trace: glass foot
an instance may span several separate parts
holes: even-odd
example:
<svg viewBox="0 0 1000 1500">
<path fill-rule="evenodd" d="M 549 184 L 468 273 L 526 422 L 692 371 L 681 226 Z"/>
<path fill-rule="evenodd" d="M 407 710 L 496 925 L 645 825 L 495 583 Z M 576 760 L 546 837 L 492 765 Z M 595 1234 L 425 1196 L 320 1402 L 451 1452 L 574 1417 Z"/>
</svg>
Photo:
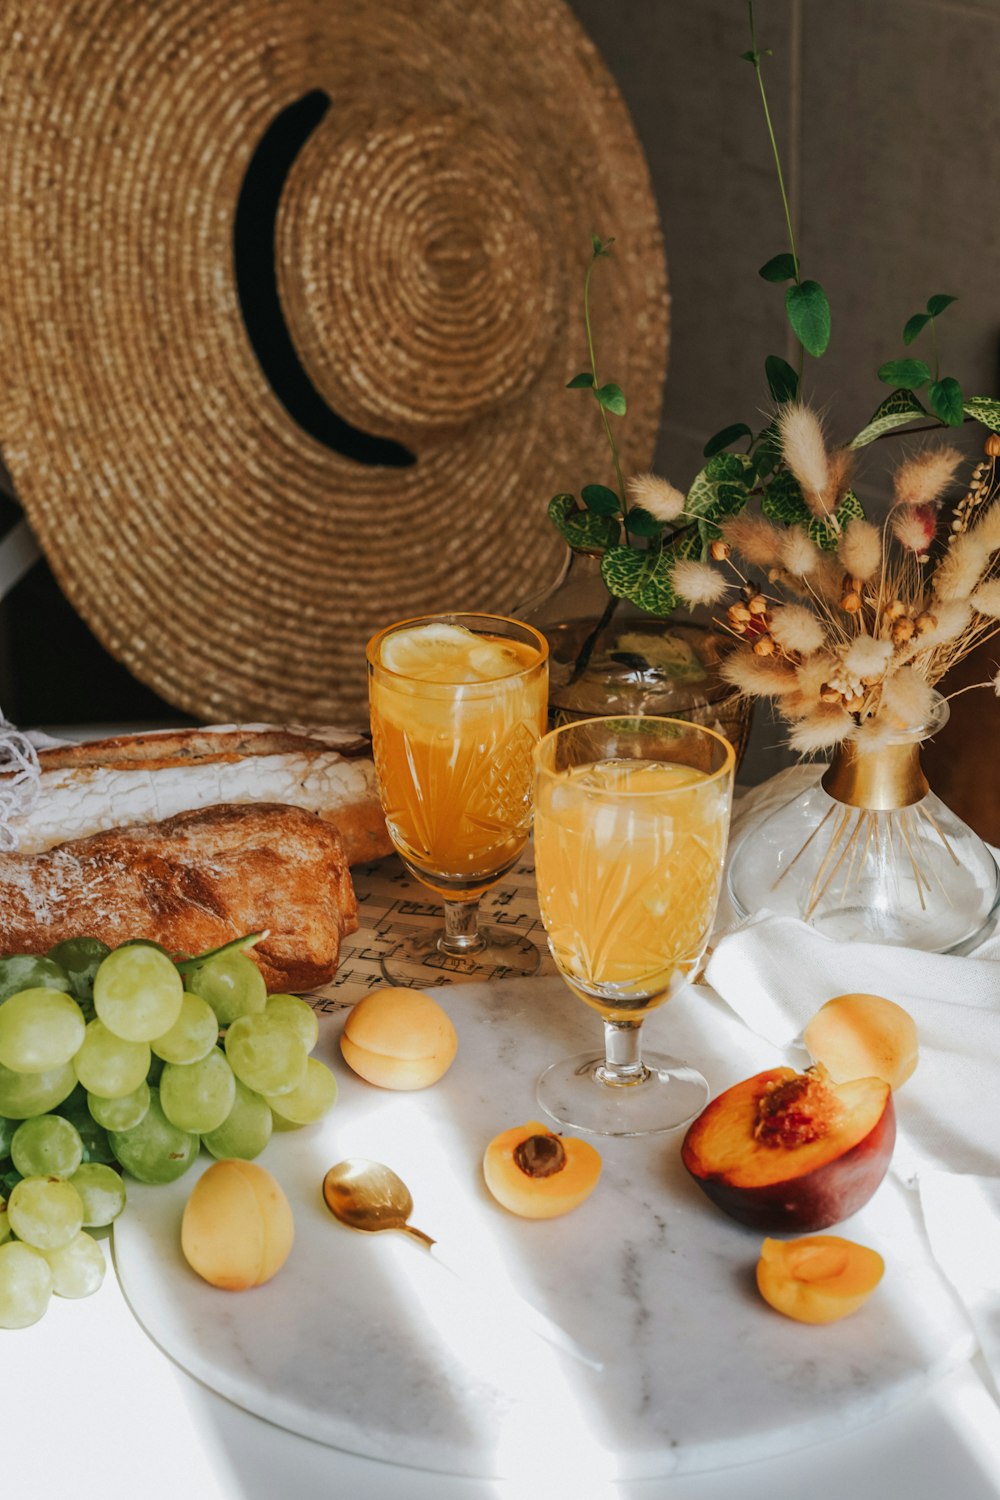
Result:
<svg viewBox="0 0 1000 1500">
<path fill-rule="evenodd" d="M 478 930 L 483 943 L 465 955 L 456 955 L 443 947 L 444 929 L 430 930 L 402 941 L 380 959 L 382 974 L 390 984 L 407 987 L 430 987 L 456 983 L 483 982 L 511 977 L 529 977 L 537 971 L 541 960 L 540 948 L 521 935 L 486 925 Z"/>
<path fill-rule="evenodd" d="M 540 1107 L 560 1125 L 604 1136 L 639 1136 L 673 1131 L 691 1122 L 709 1100 L 709 1086 L 702 1074 L 679 1059 L 655 1052 L 643 1055 L 644 1075 L 635 1083 L 611 1086 L 599 1080 L 606 1061 L 603 1054 L 585 1053 L 565 1058 L 547 1068 L 538 1081 L 536 1096 Z"/>
</svg>

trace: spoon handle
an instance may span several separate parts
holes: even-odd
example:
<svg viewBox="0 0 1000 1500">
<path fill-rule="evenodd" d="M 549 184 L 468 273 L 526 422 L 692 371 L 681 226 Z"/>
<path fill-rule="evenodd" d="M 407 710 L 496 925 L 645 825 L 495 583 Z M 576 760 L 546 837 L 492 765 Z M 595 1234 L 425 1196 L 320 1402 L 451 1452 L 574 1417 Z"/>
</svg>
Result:
<svg viewBox="0 0 1000 1500">
<path fill-rule="evenodd" d="M 427 1248 L 432 1258 L 464 1284 L 486 1296 L 491 1307 L 505 1313 L 556 1348 L 570 1355 L 590 1368 L 599 1371 L 604 1368 L 603 1362 L 597 1359 L 549 1317 L 517 1294 L 506 1290 L 498 1290 L 496 1286 L 470 1274 L 469 1268 L 452 1260 L 435 1241 L 416 1230 L 421 1242 L 427 1241 Z"/>
</svg>

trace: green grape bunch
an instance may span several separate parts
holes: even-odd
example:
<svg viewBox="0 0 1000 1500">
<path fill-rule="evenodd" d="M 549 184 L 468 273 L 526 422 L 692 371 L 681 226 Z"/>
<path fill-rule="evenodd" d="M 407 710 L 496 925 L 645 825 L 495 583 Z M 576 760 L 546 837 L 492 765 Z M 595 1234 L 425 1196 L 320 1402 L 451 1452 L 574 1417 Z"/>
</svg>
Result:
<svg viewBox="0 0 1000 1500">
<path fill-rule="evenodd" d="M 41 1318 L 52 1296 L 86 1297 L 100 1288 L 106 1268 L 105 1250 L 93 1231 L 106 1231 L 125 1208 L 127 1176 L 151 1185 L 175 1181 L 193 1165 L 203 1147 L 213 1157 L 252 1160 L 264 1150 L 274 1130 L 296 1129 L 318 1121 L 334 1104 L 338 1088 L 331 1069 L 310 1054 L 318 1039 L 318 1019 L 309 1004 L 295 995 L 268 995 L 261 973 L 247 952 L 264 935 L 257 932 L 195 957 L 176 960 L 156 943 L 137 938 L 112 949 L 90 935 L 68 939 L 44 954 L 0 957 L 0 1329 L 26 1327 Z"/>
</svg>

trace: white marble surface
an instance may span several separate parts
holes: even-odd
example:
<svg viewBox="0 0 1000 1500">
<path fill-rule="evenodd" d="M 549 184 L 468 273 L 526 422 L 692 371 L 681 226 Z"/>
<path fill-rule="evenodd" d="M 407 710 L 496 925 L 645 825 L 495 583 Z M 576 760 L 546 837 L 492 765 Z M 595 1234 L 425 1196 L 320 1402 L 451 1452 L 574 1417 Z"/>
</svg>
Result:
<svg viewBox="0 0 1000 1500">
<path fill-rule="evenodd" d="M 271 1284 L 248 1294 L 223 1294 L 204 1285 L 186 1268 L 178 1248 L 179 1216 L 194 1180 L 192 1173 L 170 1188 L 130 1188 L 129 1209 L 114 1233 L 116 1261 L 125 1293 L 144 1328 L 178 1363 L 230 1400 L 290 1430 L 351 1453 L 464 1475 L 579 1475 L 582 1481 L 689 1473 L 756 1461 L 822 1440 L 895 1410 L 969 1355 L 973 1345 L 967 1321 L 931 1260 L 910 1198 L 891 1180 L 841 1231 L 880 1249 L 888 1262 L 885 1280 L 868 1306 L 843 1323 L 816 1330 L 781 1319 L 759 1301 L 752 1275 L 761 1236 L 729 1221 L 704 1199 L 678 1163 L 679 1135 L 600 1142 L 606 1170 L 594 1196 L 570 1216 L 546 1223 L 523 1222 L 496 1206 L 481 1183 L 481 1150 L 495 1132 L 535 1116 L 533 1080 L 544 1063 L 599 1038 L 601 1024 L 555 979 L 443 990 L 439 996 L 460 1032 L 459 1058 L 433 1090 L 400 1096 L 363 1085 L 338 1058 L 339 1017 L 325 1019 L 319 1050 L 339 1074 L 341 1098 L 322 1126 L 273 1139 L 261 1161 L 281 1179 L 296 1214 L 297 1241 L 289 1262 Z M 414 1221 L 481 1274 L 515 1286 L 606 1361 L 603 1372 L 593 1373 L 518 1329 L 399 1236 L 362 1237 L 340 1227 L 321 1206 L 320 1183 L 326 1167 L 347 1154 L 386 1160 L 408 1181 L 415 1199 Z M 649 1039 L 701 1065 L 714 1092 L 780 1057 L 768 1044 L 748 1034 L 706 990 L 694 988 L 648 1021 Z"/>
</svg>

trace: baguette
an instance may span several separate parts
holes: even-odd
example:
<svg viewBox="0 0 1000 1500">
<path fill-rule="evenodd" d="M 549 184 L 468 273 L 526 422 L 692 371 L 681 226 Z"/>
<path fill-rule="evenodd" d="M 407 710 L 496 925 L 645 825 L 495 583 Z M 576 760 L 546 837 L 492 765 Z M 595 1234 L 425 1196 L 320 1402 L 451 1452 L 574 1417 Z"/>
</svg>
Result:
<svg viewBox="0 0 1000 1500">
<path fill-rule="evenodd" d="M 267 930 L 268 936 L 250 952 L 270 990 L 305 991 L 329 982 L 337 968 L 342 936 L 357 930 L 357 905 L 341 838 L 335 826 L 300 808 L 268 804 L 222 805 L 184 812 L 155 825 L 110 830 L 33 855 L 0 854 L 0 953 L 41 953 L 66 938 L 91 934 L 113 947 L 131 938 L 152 938 L 175 956 L 196 954 L 252 932 Z"/>
<path fill-rule="evenodd" d="M 40 794 L 31 811 L 10 821 L 19 853 L 36 854 L 68 839 L 85 837 L 102 830 L 158 822 L 184 811 L 213 805 L 270 802 L 303 807 L 335 825 L 341 833 L 349 865 L 378 858 L 392 852 L 378 798 L 368 737 L 335 729 L 246 725 L 146 732 L 39 750 Z"/>
</svg>

